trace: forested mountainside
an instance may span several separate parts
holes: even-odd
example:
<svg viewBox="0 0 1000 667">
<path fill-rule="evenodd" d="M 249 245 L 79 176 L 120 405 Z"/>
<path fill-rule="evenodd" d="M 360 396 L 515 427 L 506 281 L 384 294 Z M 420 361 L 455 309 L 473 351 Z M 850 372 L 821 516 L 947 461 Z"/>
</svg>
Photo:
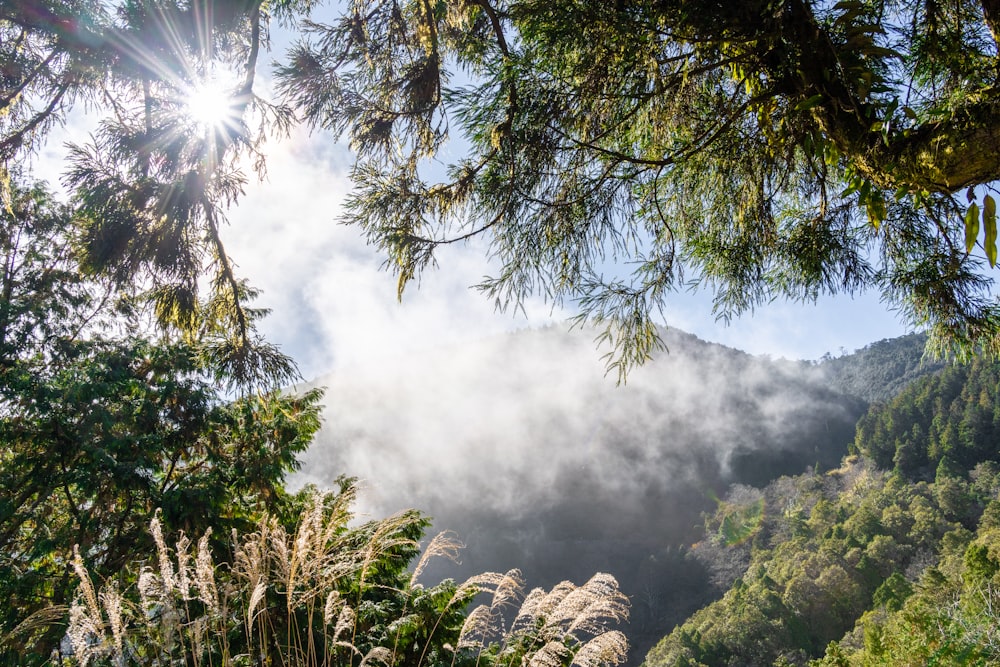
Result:
<svg viewBox="0 0 1000 667">
<path fill-rule="evenodd" d="M 846 394 L 871 402 L 888 401 L 916 379 L 940 370 L 946 365 L 942 360 L 929 358 L 924 353 L 928 337 L 922 333 L 914 333 L 902 337 L 875 342 L 850 354 L 845 354 L 838 357 L 825 356 L 820 362 L 833 387 Z"/>
<path fill-rule="evenodd" d="M 762 489 L 733 488 L 706 524 L 706 535 L 691 554 L 713 572 L 714 582 L 727 589 L 722 598 L 695 613 L 647 654 L 646 667 L 709 665 L 805 665 L 811 659 L 823 659 L 816 665 L 1000 664 L 1000 430 L 1000 365 L 979 360 L 967 366 L 951 366 L 915 382 L 888 403 L 874 405 L 860 422 L 851 455 L 838 470 L 779 478 Z"/>
<path fill-rule="evenodd" d="M 867 400 L 840 390 L 837 383 L 865 387 L 865 396 L 889 395 L 884 385 L 896 385 L 918 372 L 922 350 L 909 339 L 885 342 L 859 353 L 821 362 L 800 362 L 757 357 L 676 331 L 663 333 L 669 350 L 633 373 L 624 387 L 605 377 L 590 334 L 544 329 L 503 336 L 458 349 L 439 350 L 419 358 L 383 359 L 374 372 L 360 369 L 320 381 L 328 386 L 325 426 L 306 455 L 300 480 L 325 484 L 341 473 L 359 476 L 366 487 L 361 501 L 374 516 L 415 505 L 434 517 L 434 530 L 453 529 L 467 545 L 459 565 L 439 573 L 460 578 L 479 571 L 521 567 L 530 585 L 551 585 L 564 578 L 581 579 L 598 570 L 613 573 L 632 600 L 630 637 L 634 664 L 672 627 L 722 592 L 711 584 L 713 570 L 687 553 L 702 531 L 703 513 L 712 511 L 731 484 L 763 486 L 783 474 L 837 468 L 855 437 L 855 424 L 868 408 Z"/>
</svg>

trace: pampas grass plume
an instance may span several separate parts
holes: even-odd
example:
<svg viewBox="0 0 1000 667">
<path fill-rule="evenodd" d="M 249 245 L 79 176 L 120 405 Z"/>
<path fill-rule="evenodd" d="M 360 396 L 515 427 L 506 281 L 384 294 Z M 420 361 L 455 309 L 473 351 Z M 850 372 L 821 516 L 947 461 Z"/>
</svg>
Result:
<svg viewBox="0 0 1000 667">
<path fill-rule="evenodd" d="M 417 583 L 431 557 L 456 558 L 461 544 L 452 533 L 441 533 L 428 543 L 408 578 L 376 581 L 386 564 L 402 569 L 399 555 L 415 553 L 418 545 L 412 538 L 423 519 L 411 510 L 352 529 L 348 527 L 353 486 L 336 497 L 315 492 L 308 500 L 292 535 L 273 518 L 263 518 L 255 531 L 241 537 L 233 533 L 233 562 L 231 568 L 218 567 L 211 556 L 209 530 L 199 539 L 193 554 L 190 540 L 181 532 L 174 548 L 176 571 L 157 511 L 149 525 L 157 553 L 138 571 L 138 607 L 129 603 L 112 581 L 97 592 L 77 548 L 71 563 L 79 581 L 77 597 L 69 611 L 68 637 L 74 652 L 69 664 L 124 664 L 139 656 L 145 664 L 229 665 L 234 664 L 281 664 L 290 667 L 393 667 L 402 660 L 415 667 L 430 667 L 424 659 L 439 661 L 443 650 L 457 663 L 463 654 L 481 667 L 564 667 L 572 662 L 580 667 L 609 667 L 623 662 L 628 647 L 624 635 L 608 627 L 628 617 L 628 603 L 612 576 L 598 573 L 581 587 L 563 581 L 548 592 L 536 588 L 526 595 L 521 571 L 479 574 L 455 586 L 434 617 L 423 620 L 415 601 L 425 594 L 423 586 Z M 471 609 L 460 628 L 455 628 L 457 606 L 464 605 L 478 594 L 490 595 L 488 601 Z M 424 622 L 422 646 L 406 645 L 415 622 Z M 229 643 L 242 635 L 244 644 L 234 656 Z M 388 595 L 399 602 L 397 607 L 376 602 Z M 435 639 L 443 624 L 452 635 Z"/>
</svg>

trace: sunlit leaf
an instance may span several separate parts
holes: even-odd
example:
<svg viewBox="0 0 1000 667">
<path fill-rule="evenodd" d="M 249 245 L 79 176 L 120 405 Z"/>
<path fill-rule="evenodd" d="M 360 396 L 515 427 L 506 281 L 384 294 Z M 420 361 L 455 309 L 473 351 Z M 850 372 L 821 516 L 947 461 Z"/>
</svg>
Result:
<svg viewBox="0 0 1000 667">
<path fill-rule="evenodd" d="M 874 192 L 868 197 L 867 206 L 867 211 L 869 219 L 874 228 L 877 230 L 886 217 L 886 207 L 885 202 L 880 193 Z"/>
<path fill-rule="evenodd" d="M 976 203 L 972 203 L 967 211 L 965 218 L 965 229 L 966 251 L 970 253 L 974 246 L 979 232 L 979 208 Z"/>
<path fill-rule="evenodd" d="M 987 194 L 984 198 L 983 222 L 985 230 L 984 246 L 987 257 L 991 267 L 996 266 L 997 260 L 997 245 L 996 204 L 994 198 Z"/>
</svg>

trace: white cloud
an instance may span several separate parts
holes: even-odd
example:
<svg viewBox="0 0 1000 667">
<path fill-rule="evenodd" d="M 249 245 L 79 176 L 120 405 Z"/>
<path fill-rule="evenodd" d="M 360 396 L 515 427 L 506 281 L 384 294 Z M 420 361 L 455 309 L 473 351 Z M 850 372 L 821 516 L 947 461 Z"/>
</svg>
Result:
<svg viewBox="0 0 1000 667">
<path fill-rule="evenodd" d="M 549 320 L 550 308 L 539 299 L 525 304 L 529 319 L 495 311 L 492 303 L 470 287 L 489 272 L 485 249 L 473 245 L 445 247 L 439 255 L 441 269 L 429 269 L 418 284 L 409 285 L 402 302 L 397 302 L 395 277 L 380 268 L 384 259 L 364 242 L 361 231 L 335 222 L 350 188 L 348 151 L 324 137 L 299 132 L 292 140 L 273 147 L 269 156 L 267 182 L 251 184 L 246 196 L 230 214 L 231 225 L 224 230 L 225 241 L 242 274 L 264 292 L 258 304 L 274 309 L 262 328 L 300 362 L 307 378 L 333 368 L 391 355 L 411 353 L 530 324 L 537 325 Z"/>
<path fill-rule="evenodd" d="M 617 387 L 605 375 L 588 331 L 566 334 L 544 330 L 480 339 L 394 359 L 395 363 L 357 364 L 321 379 L 327 389 L 325 425 L 294 483 L 329 486 L 338 474 L 358 475 L 365 483 L 360 510 L 377 516 L 415 505 L 438 518 L 437 527 L 459 529 L 466 533 L 491 517 L 542 518 L 547 530 L 566 524 L 579 506 L 600 512 L 601 530 L 617 531 L 608 521 L 640 527 L 645 522 L 670 522 L 678 517 L 649 518 L 649 512 L 683 492 L 697 496 L 682 502 L 688 506 L 704 505 L 706 492 L 730 472 L 734 456 L 765 450 L 802 469 L 824 455 L 809 450 L 817 441 L 801 435 L 811 420 L 836 424 L 837 446 L 846 447 L 854 426 L 841 403 L 823 394 L 825 387 L 812 366 L 788 363 L 766 365 L 751 357 L 670 333 L 674 352 L 632 372 L 626 386 Z"/>
</svg>

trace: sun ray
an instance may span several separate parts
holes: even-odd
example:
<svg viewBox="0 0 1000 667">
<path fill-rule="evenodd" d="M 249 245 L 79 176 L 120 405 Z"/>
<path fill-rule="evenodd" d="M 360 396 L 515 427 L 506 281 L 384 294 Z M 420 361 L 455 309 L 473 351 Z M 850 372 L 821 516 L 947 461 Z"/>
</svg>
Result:
<svg viewBox="0 0 1000 667">
<path fill-rule="evenodd" d="M 154 3 L 145 18 L 146 24 L 139 24 L 134 30 L 122 29 L 113 36 L 117 47 L 135 65 L 150 72 L 149 83 L 145 91 L 146 101 L 147 150 L 176 145 L 178 138 L 188 143 L 193 158 L 196 154 L 209 170 L 214 169 L 234 140 L 246 132 L 243 116 L 247 108 L 237 65 L 224 59 L 218 61 L 214 40 L 213 11 L 196 5 L 187 16 Z"/>
<path fill-rule="evenodd" d="M 212 134 L 230 131 L 235 128 L 239 120 L 233 92 L 234 85 L 222 77 L 210 75 L 185 88 L 183 95 L 183 113 L 202 130 Z"/>
</svg>

